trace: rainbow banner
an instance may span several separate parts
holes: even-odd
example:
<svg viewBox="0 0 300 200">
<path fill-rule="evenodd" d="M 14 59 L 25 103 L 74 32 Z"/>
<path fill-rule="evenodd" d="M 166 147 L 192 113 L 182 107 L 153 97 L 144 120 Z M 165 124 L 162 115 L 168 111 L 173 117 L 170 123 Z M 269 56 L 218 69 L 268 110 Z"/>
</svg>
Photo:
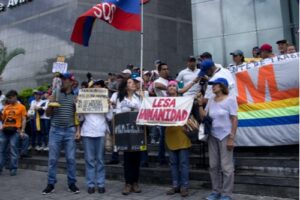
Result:
<svg viewBox="0 0 300 200">
<path fill-rule="evenodd" d="M 284 145 L 299 144 L 299 53 L 290 54 L 277 56 L 271 59 L 267 59 L 257 62 L 246 64 L 237 68 L 233 67 L 229 69 L 234 75 L 238 97 L 239 110 L 238 115 L 239 122 L 236 140 L 236 146 L 269 146 Z"/>
</svg>

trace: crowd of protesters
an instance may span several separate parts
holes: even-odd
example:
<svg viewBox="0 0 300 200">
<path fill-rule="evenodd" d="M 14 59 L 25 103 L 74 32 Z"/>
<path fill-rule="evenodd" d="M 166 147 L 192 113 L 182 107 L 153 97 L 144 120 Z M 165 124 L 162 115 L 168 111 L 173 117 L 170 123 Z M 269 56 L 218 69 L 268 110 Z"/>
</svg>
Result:
<svg viewBox="0 0 300 200">
<path fill-rule="evenodd" d="M 43 194 L 48 194 L 54 191 L 56 182 L 57 164 L 61 149 L 64 148 L 67 166 L 67 181 L 69 190 L 75 193 L 79 193 L 80 189 L 76 185 L 76 140 L 82 140 L 86 170 L 86 184 L 88 193 L 105 193 L 105 164 L 119 164 L 119 153 L 116 149 L 112 154 L 110 161 L 104 162 L 105 133 L 112 132 L 111 122 L 114 113 L 121 113 L 131 111 L 139 111 L 143 98 L 151 96 L 166 97 L 189 96 L 195 99 L 197 113 L 195 117 L 200 122 L 207 116 L 212 118 L 212 131 L 208 138 L 208 145 L 210 173 L 212 185 L 212 193 L 205 199 L 210 200 L 230 200 L 234 184 L 234 171 L 233 156 L 234 140 L 237 128 L 237 102 L 235 96 L 235 82 L 231 73 L 227 68 L 215 63 L 212 56 L 209 52 L 205 52 L 197 58 L 190 55 L 187 59 L 187 67 L 181 70 L 176 77 L 172 78 L 168 64 L 159 60 L 155 60 L 153 69 L 149 70 L 145 69 L 141 72 L 139 68 L 130 64 L 120 73 L 109 73 L 107 80 L 94 79 L 91 73 L 87 73 L 87 80 L 79 84 L 72 73 L 59 74 L 55 73 L 52 84 L 47 91 L 33 91 L 28 111 L 17 98 L 19 94 L 14 90 L 9 91 L 6 95 L 0 94 L 0 107 L 1 113 L 0 130 L 0 175 L 6 165 L 10 172 L 10 176 L 16 176 L 19 157 L 29 157 L 28 151 L 49 151 L 47 187 L 43 190 Z M 172 179 L 172 188 L 165 193 L 170 196 L 179 193 L 183 197 L 189 196 L 189 150 L 192 144 L 183 127 L 173 127 L 153 126 L 146 129 L 151 143 L 159 145 L 158 158 L 160 165 L 170 164 Z M 107 88 L 109 92 L 110 111 L 105 114 L 76 114 L 76 106 L 77 96 L 80 88 Z M 124 151 L 124 174 L 125 186 L 121 194 L 140 193 L 139 178 L 140 167 L 149 167 L 147 152 L 134 152 Z M 252 51 L 253 57 L 245 59 L 243 51 L 237 49 L 231 53 L 233 62 L 228 68 L 234 66 L 238 67 L 247 62 L 257 61 L 275 56 L 271 45 L 265 43 L 259 47 L 254 47 Z M 281 40 L 277 42 L 280 54 L 295 53 L 297 48 L 285 40 Z M 165 158 L 165 144 L 168 148 L 169 162 Z M 26 121 L 30 126 L 30 133 L 26 133 Z M 59 103 L 59 107 L 49 105 L 54 102 Z"/>
</svg>

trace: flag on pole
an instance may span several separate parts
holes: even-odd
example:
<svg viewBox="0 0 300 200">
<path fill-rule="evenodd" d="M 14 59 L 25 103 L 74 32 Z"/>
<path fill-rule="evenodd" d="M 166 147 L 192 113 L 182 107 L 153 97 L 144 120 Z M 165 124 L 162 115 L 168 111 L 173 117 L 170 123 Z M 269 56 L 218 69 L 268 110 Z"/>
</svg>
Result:
<svg viewBox="0 0 300 200">
<path fill-rule="evenodd" d="M 123 31 L 134 31 L 141 32 L 141 7 L 140 9 L 141 0 L 103 0 L 102 2 L 94 6 L 94 7 L 87 11 L 77 18 L 71 37 L 71 41 L 86 46 L 88 46 L 93 26 L 96 18 L 102 20 L 116 28 Z M 148 1 L 142 0 L 142 3 L 147 3 Z"/>
</svg>

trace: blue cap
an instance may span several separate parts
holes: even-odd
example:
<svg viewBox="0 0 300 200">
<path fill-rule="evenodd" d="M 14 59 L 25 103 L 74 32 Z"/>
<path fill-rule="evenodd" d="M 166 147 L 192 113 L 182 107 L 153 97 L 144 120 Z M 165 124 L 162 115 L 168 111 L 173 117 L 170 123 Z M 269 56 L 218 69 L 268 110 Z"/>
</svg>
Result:
<svg viewBox="0 0 300 200">
<path fill-rule="evenodd" d="M 221 84 L 227 87 L 228 87 L 228 81 L 224 78 L 219 78 L 213 81 L 209 81 L 208 84 L 211 85 L 217 84 Z"/>
<path fill-rule="evenodd" d="M 74 74 L 67 72 L 62 74 L 61 73 L 61 78 L 65 79 L 69 79 L 73 81 L 75 80 L 75 78 Z"/>
<path fill-rule="evenodd" d="M 205 61 L 201 62 L 200 66 L 201 70 L 198 75 L 198 77 L 204 77 L 206 75 L 206 71 L 215 65 L 213 61 L 210 59 L 206 59 L 208 60 L 203 60 Z"/>
</svg>

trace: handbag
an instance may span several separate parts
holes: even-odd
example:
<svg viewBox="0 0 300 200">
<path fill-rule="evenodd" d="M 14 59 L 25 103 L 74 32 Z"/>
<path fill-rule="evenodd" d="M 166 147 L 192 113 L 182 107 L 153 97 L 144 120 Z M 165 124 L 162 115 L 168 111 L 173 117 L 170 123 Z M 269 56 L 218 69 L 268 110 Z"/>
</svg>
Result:
<svg viewBox="0 0 300 200">
<path fill-rule="evenodd" d="M 188 120 L 186 125 L 184 125 L 184 131 L 190 140 L 193 142 L 197 141 L 198 139 L 199 123 L 193 115 L 191 115 Z"/>
</svg>

